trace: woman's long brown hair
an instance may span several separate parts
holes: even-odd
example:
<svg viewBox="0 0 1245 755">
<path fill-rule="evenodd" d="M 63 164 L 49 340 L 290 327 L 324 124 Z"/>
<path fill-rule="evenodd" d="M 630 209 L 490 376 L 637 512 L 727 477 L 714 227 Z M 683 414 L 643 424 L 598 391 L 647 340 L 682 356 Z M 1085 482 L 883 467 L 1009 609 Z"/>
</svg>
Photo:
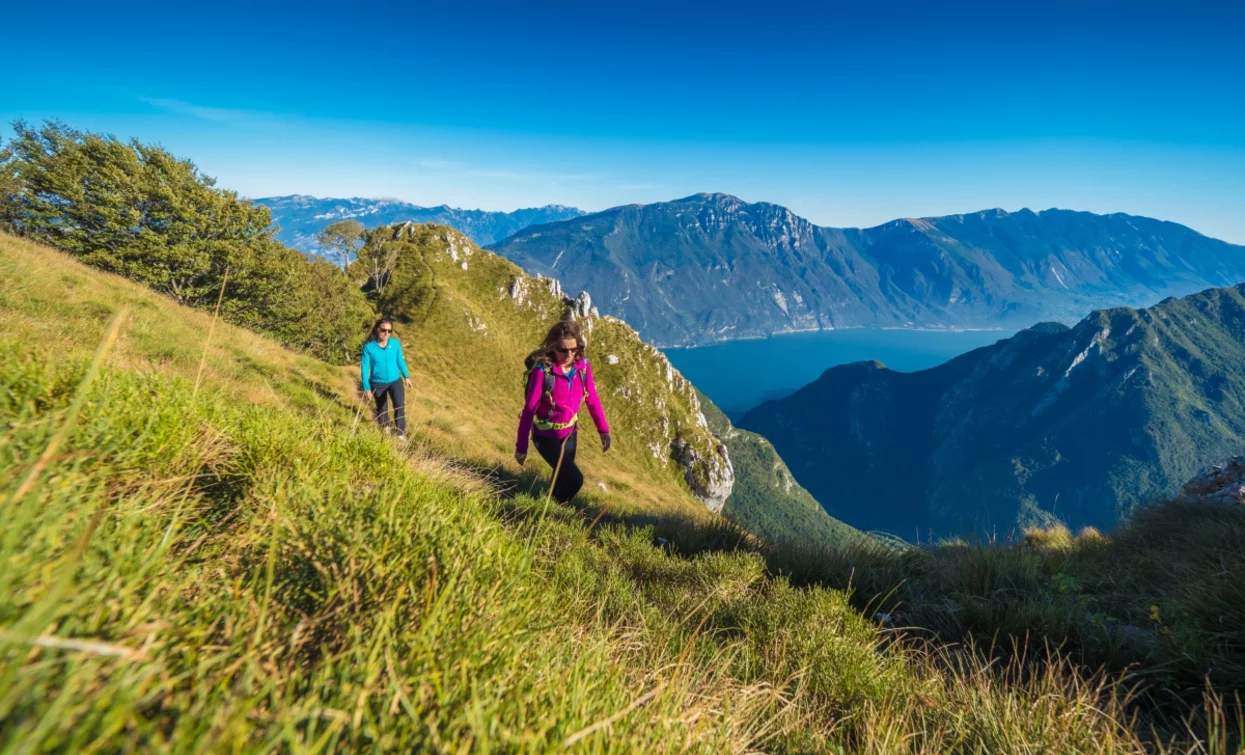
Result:
<svg viewBox="0 0 1245 755">
<path fill-rule="evenodd" d="M 539 360 L 547 367 L 560 363 L 556 351 L 560 347 L 563 340 L 573 339 L 577 342 L 576 356 L 577 360 L 583 359 L 585 350 L 585 343 L 580 324 L 573 320 L 562 320 L 555 324 L 549 331 L 539 351 Z"/>
</svg>

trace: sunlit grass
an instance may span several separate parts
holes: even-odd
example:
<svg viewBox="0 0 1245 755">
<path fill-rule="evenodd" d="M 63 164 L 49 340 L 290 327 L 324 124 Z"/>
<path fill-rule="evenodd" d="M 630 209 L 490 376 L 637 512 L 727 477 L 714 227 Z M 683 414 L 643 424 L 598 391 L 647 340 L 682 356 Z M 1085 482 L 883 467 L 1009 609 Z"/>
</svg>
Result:
<svg viewBox="0 0 1245 755">
<path fill-rule="evenodd" d="M 192 391 L 209 321 L 118 279 L 88 271 L 47 250 L 0 237 L 0 643 L 0 749 L 69 751 L 414 751 L 593 752 L 1144 753 L 1113 677 L 1082 674 L 1055 652 L 1035 664 L 1017 654 L 1001 665 L 987 652 L 904 641 L 854 608 L 847 590 L 800 586 L 773 574 L 774 560 L 722 519 L 605 495 L 586 501 L 587 510 L 550 503 L 532 478 L 491 474 L 484 442 L 462 440 L 465 458 L 448 453 L 452 440 L 416 434 L 406 446 L 378 433 L 351 392 L 348 374 L 226 325 L 215 332 L 199 393 Z M 91 355 L 105 339 L 109 317 L 125 307 L 118 338 L 89 386 Z M 876 545 L 899 569 L 938 568 L 938 561 Z M 22 487 L 52 439 L 65 428 L 63 442 L 28 488 Z M 70 290 L 41 290 L 62 274 L 81 279 Z M 1209 737 L 1206 752 L 1231 753 L 1232 739 Z M 416 388 L 415 400 L 446 407 L 451 400 Z M 1227 731 L 1235 714 L 1209 708 Z M 647 480 L 638 489 L 657 490 L 668 482 Z M 635 494 L 623 482 L 613 496 Z"/>
</svg>

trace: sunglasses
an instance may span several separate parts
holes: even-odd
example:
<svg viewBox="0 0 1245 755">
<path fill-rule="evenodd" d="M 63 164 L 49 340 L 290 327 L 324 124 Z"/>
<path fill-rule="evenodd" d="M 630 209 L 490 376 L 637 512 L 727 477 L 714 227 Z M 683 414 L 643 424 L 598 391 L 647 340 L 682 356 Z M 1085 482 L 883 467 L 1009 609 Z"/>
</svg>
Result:
<svg viewBox="0 0 1245 755">
<path fill-rule="evenodd" d="M 574 353 L 578 351 L 578 347 L 570 349 L 560 348 L 555 349 L 556 353 L 562 354 L 564 355 Z"/>
<path fill-rule="evenodd" d="M 381 333 L 392 333 L 392 329 L 390 328 L 383 328 L 378 331 Z"/>
</svg>

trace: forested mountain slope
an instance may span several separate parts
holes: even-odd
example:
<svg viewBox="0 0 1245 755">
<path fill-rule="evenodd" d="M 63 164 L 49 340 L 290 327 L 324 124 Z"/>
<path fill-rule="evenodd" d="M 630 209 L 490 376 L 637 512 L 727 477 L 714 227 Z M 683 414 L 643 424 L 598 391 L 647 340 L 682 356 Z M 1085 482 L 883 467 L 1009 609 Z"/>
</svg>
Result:
<svg viewBox="0 0 1245 755">
<path fill-rule="evenodd" d="M 1245 452 L 1245 286 L 1208 290 L 1141 310 L 1118 308 L 1094 312 L 1072 328 L 1048 322 L 925 371 L 899 374 L 876 362 L 834 367 L 790 397 L 761 405 L 740 419 L 740 426 L 766 435 L 786 460 L 798 480 L 847 522 L 863 529 L 883 529 L 911 538 L 919 533 L 1000 532 L 1059 519 L 1073 526 L 1109 526 L 1147 500 L 1177 494 L 1182 483 L 1207 464 Z"/>
<path fill-rule="evenodd" d="M 701 394 L 700 399 L 709 428 L 726 445 L 736 476 L 736 482 L 723 510 L 724 515 L 750 532 L 779 547 L 804 543 L 843 544 L 862 534 L 833 517 L 798 483 L 772 445 L 762 436 L 734 427 L 726 415 Z"/>
</svg>

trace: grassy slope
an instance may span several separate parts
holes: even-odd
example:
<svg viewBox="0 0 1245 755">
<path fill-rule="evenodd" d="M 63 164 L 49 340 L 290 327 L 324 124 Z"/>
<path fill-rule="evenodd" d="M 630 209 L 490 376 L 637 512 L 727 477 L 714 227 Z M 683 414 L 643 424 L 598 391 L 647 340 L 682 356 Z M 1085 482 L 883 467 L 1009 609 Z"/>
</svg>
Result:
<svg viewBox="0 0 1245 755">
<path fill-rule="evenodd" d="M 642 752 L 766 750 L 812 752 L 1141 752 L 1097 685 L 1068 686 L 1057 668 L 1021 678 L 951 655 L 953 669 L 891 645 L 848 606 L 844 592 L 797 588 L 769 576 L 755 553 L 696 551 L 698 529 L 683 529 L 674 548 L 653 548 L 650 531 L 606 523 L 587 528 L 580 513 L 523 496 L 501 498 L 430 445 L 400 449 L 359 420 L 347 374 L 233 327 L 217 326 L 201 390 L 193 385 L 210 320 L 117 278 L 89 270 L 50 250 L 0 236 L 0 672 L 0 748 L 309 751 L 357 749 Z M 76 416 L 64 411 L 92 373 L 85 366 L 111 314 L 125 307 L 120 336 Z M 50 440 L 72 420 L 64 445 L 48 454 Z"/>
<path fill-rule="evenodd" d="M 794 478 L 771 444 L 760 435 L 735 428 L 724 413 L 702 394 L 701 403 L 709 428 L 725 443 L 737 475 L 736 485 L 723 510 L 725 516 L 748 531 L 771 543 L 799 543 L 826 544 L 847 542 L 860 531 L 828 515 L 822 507 Z"/>
<path fill-rule="evenodd" d="M 479 250 L 457 231 L 441 226 L 421 225 L 403 234 L 398 266 L 380 302 L 382 312 L 399 320 L 397 329 L 416 374 L 416 403 L 410 409 L 416 428 L 441 449 L 479 465 L 517 471 L 511 459 L 524 382 L 523 361 L 566 308 L 545 282 L 526 276 L 517 266 L 490 252 Z M 701 422 L 696 393 L 657 350 L 643 343 L 631 328 L 612 318 L 589 317 L 584 320 L 594 372 L 613 432 L 614 445 L 608 456 L 602 453 L 585 410 L 579 457 L 587 478 L 585 493 L 599 505 L 651 513 L 677 513 L 705 522 L 712 518 L 691 494 L 682 466 L 672 460 L 672 444 L 679 438 L 706 458 L 721 457 L 725 450 Z M 542 461 L 534 456 L 529 468 L 547 473 Z M 523 294 L 517 300 L 509 295 L 516 279 Z"/>
<path fill-rule="evenodd" d="M 1198 711 L 1208 686 L 1229 700 L 1245 695 L 1245 590 L 1239 578 L 1245 571 L 1245 506 L 1176 500 L 1147 504 L 1108 537 L 1089 527 L 1074 536 L 1065 526 L 1031 530 L 1015 545 L 985 547 L 961 541 L 946 541 L 935 548 L 909 549 L 901 557 L 867 545 L 819 562 L 817 583 L 847 587 L 844 569 L 851 567 L 851 582 L 861 596 L 878 596 L 871 605 L 890 614 L 894 623 L 928 629 L 945 641 L 1014 644 L 1036 655 L 1056 645 L 1080 665 L 1127 675 L 1127 687 L 1147 696 L 1141 709 L 1151 721 L 1169 730 L 1182 728 L 1179 720 L 1187 711 Z"/>
</svg>

